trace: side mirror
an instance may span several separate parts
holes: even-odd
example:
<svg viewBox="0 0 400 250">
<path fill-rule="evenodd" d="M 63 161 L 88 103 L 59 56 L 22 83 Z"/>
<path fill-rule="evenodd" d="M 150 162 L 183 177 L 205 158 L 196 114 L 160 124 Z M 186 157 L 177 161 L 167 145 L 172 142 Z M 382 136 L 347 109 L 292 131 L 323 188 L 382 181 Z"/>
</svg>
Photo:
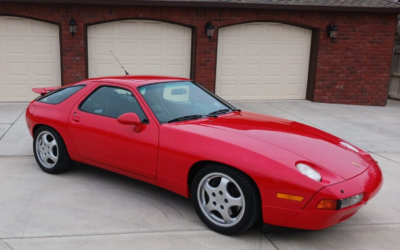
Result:
<svg viewBox="0 0 400 250">
<path fill-rule="evenodd" d="M 142 131 L 145 126 L 146 125 L 142 124 L 139 118 L 136 113 L 125 113 L 118 117 L 117 122 L 118 120 L 118 123 L 126 125 L 133 125 L 135 126 L 134 129 L 135 132 L 139 132 Z"/>
</svg>

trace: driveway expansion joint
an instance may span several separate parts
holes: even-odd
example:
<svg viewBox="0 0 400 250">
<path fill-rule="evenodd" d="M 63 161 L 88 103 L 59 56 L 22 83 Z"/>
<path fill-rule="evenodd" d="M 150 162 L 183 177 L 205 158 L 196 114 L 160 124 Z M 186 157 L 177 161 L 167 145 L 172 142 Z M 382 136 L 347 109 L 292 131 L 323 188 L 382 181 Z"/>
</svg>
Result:
<svg viewBox="0 0 400 250">
<path fill-rule="evenodd" d="M 24 113 L 25 115 L 26 109 L 23 110 L 23 111 L 13 123 L 12 122 L 11 125 L 4 133 L 0 138 L 0 142 L 1 140 L 15 124 L 20 118 Z M 8 124 L 9 124 L 11 123 L 7 123 Z"/>
<path fill-rule="evenodd" d="M 101 236 L 123 235 L 138 234 L 160 234 L 169 233 L 190 232 L 200 232 L 205 231 L 214 232 L 208 229 L 188 229 L 182 230 L 184 229 L 180 230 L 147 230 L 132 232 L 107 233 L 89 234 L 80 234 L 62 235 L 58 235 L 38 236 L 16 237 L 6 237 L 0 238 L 0 241 L 5 240 L 16 240 L 35 239 L 39 239 L 58 238 L 63 238 L 80 237 Z"/>
</svg>

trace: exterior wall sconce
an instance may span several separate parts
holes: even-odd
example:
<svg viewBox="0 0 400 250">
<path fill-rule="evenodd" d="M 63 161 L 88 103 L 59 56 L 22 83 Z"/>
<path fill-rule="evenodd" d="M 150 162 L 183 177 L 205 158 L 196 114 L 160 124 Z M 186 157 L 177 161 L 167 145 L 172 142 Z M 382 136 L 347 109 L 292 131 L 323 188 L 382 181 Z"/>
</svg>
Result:
<svg viewBox="0 0 400 250">
<path fill-rule="evenodd" d="M 205 26 L 205 30 L 206 34 L 209 39 L 209 42 L 212 37 L 214 33 L 215 28 L 212 24 L 211 19 Z"/>
<path fill-rule="evenodd" d="M 335 23 L 331 23 L 331 24 L 327 26 L 327 35 L 330 39 L 331 37 L 331 42 L 335 41 L 334 40 L 337 36 L 338 30 Z"/>
<path fill-rule="evenodd" d="M 72 18 L 71 19 L 68 25 L 69 26 L 69 30 L 73 37 L 74 37 L 74 36 L 76 33 L 77 28 L 77 24 L 75 20 Z"/>
</svg>

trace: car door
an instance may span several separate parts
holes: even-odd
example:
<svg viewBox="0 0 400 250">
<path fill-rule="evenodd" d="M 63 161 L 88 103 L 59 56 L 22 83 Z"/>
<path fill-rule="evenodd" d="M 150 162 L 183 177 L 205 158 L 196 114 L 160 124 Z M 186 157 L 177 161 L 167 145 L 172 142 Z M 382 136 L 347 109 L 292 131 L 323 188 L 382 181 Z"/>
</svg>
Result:
<svg viewBox="0 0 400 250">
<path fill-rule="evenodd" d="M 115 84 L 104 83 L 100 85 L 75 105 L 69 117 L 68 128 L 75 146 L 78 152 L 81 156 L 90 160 L 105 164 L 151 178 L 155 178 L 157 164 L 158 144 L 158 125 L 153 121 L 148 121 L 150 116 L 145 114 L 132 91 L 127 87 Z M 117 118 L 122 114 L 131 112 L 136 113 L 145 126 L 143 130 L 139 132 L 134 131 L 134 125 L 125 125 L 118 123 Z"/>
</svg>

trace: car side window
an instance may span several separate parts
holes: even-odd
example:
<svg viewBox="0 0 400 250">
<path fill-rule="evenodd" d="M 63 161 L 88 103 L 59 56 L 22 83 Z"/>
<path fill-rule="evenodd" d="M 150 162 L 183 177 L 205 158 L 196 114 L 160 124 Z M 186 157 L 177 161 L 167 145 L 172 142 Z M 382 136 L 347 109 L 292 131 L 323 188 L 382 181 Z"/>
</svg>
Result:
<svg viewBox="0 0 400 250">
<path fill-rule="evenodd" d="M 96 114 L 109 117 L 116 118 L 123 114 L 128 113 L 136 113 L 141 121 L 146 123 L 148 121 L 144 113 L 136 99 L 130 91 L 125 89 L 114 87 L 108 86 L 104 86 L 95 90 L 80 106 L 80 110 L 90 113 Z"/>
<path fill-rule="evenodd" d="M 40 102 L 51 104 L 58 104 L 62 102 L 77 92 L 84 87 L 86 86 L 84 85 L 76 85 L 78 86 L 74 86 L 65 88 L 58 89 L 42 97 L 37 98 L 36 100 Z"/>
</svg>

